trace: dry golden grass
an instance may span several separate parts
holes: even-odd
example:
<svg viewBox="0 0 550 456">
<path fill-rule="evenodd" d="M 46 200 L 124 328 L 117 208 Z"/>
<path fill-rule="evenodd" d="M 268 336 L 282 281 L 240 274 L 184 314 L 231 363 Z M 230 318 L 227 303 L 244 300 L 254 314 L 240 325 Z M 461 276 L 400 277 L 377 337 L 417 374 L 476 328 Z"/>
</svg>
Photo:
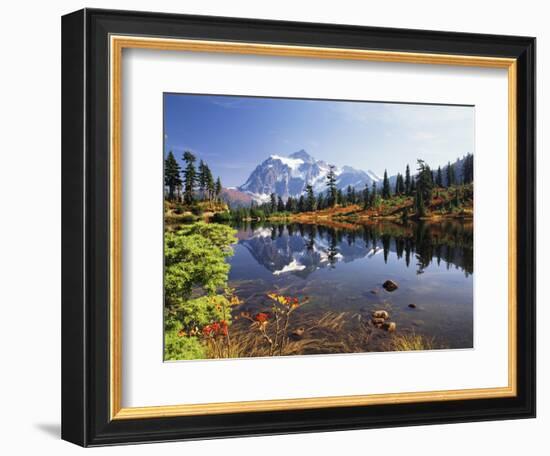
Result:
<svg viewBox="0 0 550 456">
<path fill-rule="evenodd" d="M 435 339 L 413 333 L 409 334 L 403 334 L 395 335 L 389 343 L 389 349 L 392 351 L 412 351 L 431 350 L 445 347 L 439 346 L 435 343 Z"/>
<path fill-rule="evenodd" d="M 229 357 L 236 358 L 324 354 L 363 353 L 368 352 L 407 351 L 418 351 L 448 348 L 438 343 L 434 338 L 414 333 L 402 332 L 390 333 L 381 329 L 377 329 L 358 313 L 328 311 L 319 318 L 318 314 L 310 313 L 298 314 L 288 330 L 288 340 L 283 346 L 282 351 L 271 352 L 269 344 L 257 329 L 247 321 L 238 320 L 233 323 L 230 330 L 231 343 Z M 270 337 L 274 337 L 275 327 L 268 327 L 266 332 Z M 301 337 L 293 337 L 292 333 L 298 329 L 303 330 Z M 215 354 L 211 352 L 210 357 L 215 358 Z"/>
<path fill-rule="evenodd" d="M 295 321 L 288 327 L 288 342 L 284 344 L 282 351 L 271 354 L 269 345 L 259 332 L 247 321 L 235 321 L 230 330 L 231 338 L 231 347 L 229 357 L 259 357 L 322 354 L 353 353 L 370 351 L 370 339 L 373 329 L 355 316 L 359 315 L 348 312 L 336 312 L 328 311 L 320 318 L 314 314 L 307 314 L 297 315 Z M 274 337 L 274 327 L 268 327 L 267 332 L 270 337 Z M 292 334 L 298 329 L 304 330 L 302 336 L 297 337 Z"/>
</svg>

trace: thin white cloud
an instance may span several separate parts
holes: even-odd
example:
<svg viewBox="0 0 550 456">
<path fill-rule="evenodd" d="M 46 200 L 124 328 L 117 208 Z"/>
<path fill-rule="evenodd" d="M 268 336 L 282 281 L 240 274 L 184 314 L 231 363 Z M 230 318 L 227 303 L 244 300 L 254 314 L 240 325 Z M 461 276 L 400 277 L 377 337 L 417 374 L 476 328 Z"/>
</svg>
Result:
<svg viewBox="0 0 550 456">
<path fill-rule="evenodd" d="M 219 97 L 221 98 L 211 98 L 209 99 L 210 103 L 214 104 L 214 105 L 229 109 L 240 107 L 244 104 L 246 100 L 241 98 L 223 98 Z"/>
</svg>

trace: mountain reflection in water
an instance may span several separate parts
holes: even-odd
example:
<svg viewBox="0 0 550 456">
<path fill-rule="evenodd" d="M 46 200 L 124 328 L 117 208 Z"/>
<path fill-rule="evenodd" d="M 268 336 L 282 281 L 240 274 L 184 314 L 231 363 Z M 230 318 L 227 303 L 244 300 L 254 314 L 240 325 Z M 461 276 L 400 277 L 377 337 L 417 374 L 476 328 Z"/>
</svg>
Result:
<svg viewBox="0 0 550 456">
<path fill-rule="evenodd" d="M 473 273 L 473 236 L 472 227 L 460 223 L 447 221 L 440 224 L 417 224 L 401 225 L 386 223 L 339 228 L 312 224 L 288 224 L 253 226 L 239 226 L 239 244 L 247 249 L 257 262 L 276 275 L 290 272 L 300 277 L 306 278 L 318 269 L 328 267 L 335 268 L 339 262 L 347 263 L 379 254 L 383 255 L 386 264 L 389 259 L 390 253 L 410 267 L 412 261 L 419 274 L 435 260 L 439 266 L 442 261 L 449 267 L 454 266 L 465 272 L 466 276 Z"/>
<path fill-rule="evenodd" d="M 241 310 L 257 310 L 265 308 L 267 293 L 274 292 L 295 296 L 310 296 L 308 311 L 362 311 L 383 308 L 390 310 L 400 328 L 436 338 L 450 348 L 467 348 L 473 346 L 473 222 L 448 220 L 440 222 L 410 223 L 406 224 L 383 222 L 365 224 L 335 223 L 329 226 L 317 224 L 236 224 L 238 242 L 234 247 L 235 254 L 227 260 L 230 264 L 229 285 L 235 288 L 244 303 Z M 388 279 L 394 280 L 400 286 L 394 293 L 388 293 L 380 286 Z M 412 303 L 417 307 L 413 312 L 408 305 Z"/>
</svg>

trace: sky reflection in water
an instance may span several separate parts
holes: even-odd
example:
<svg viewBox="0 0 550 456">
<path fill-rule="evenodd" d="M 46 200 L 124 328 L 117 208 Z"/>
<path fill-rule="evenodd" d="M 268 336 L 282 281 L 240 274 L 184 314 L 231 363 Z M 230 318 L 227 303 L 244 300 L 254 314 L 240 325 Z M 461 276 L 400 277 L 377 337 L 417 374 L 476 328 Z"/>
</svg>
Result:
<svg viewBox="0 0 550 456">
<path fill-rule="evenodd" d="M 236 288 L 239 297 L 245 301 L 244 308 L 251 310 L 263 308 L 267 303 L 266 293 L 274 291 L 287 295 L 311 297 L 309 310 L 362 311 L 378 308 L 388 308 L 399 328 L 436 338 L 450 348 L 469 348 L 473 346 L 473 224 L 446 220 L 440 223 L 402 225 L 388 222 L 369 225 L 329 227 L 317 225 L 292 224 L 244 226 L 238 227 L 238 243 L 234 247 L 235 255 L 228 260 L 230 264 L 229 285 Z M 399 289 L 391 293 L 382 289 L 382 283 L 390 278 L 399 284 Z M 409 309 L 408 304 L 416 304 L 417 309 Z"/>
</svg>

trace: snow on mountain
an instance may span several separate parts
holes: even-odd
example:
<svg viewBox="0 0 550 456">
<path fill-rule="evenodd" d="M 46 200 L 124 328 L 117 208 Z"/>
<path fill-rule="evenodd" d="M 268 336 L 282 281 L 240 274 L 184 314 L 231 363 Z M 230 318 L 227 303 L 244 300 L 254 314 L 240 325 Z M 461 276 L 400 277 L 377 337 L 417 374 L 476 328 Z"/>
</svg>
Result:
<svg viewBox="0 0 550 456">
<path fill-rule="evenodd" d="M 377 182 L 382 181 L 382 178 L 372 171 L 371 170 L 367 170 L 366 173 L 373 181 Z"/>
<path fill-rule="evenodd" d="M 300 271 L 304 270 L 307 266 L 298 263 L 298 262 L 295 258 L 292 262 L 284 266 L 282 269 L 274 271 L 272 275 L 279 275 L 290 272 L 295 271 Z"/>
<path fill-rule="evenodd" d="M 270 159 L 274 160 L 278 160 L 290 168 L 294 171 L 298 169 L 305 162 L 301 159 L 297 158 L 286 157 L 282 157 L 277 155 L 272 155 L 271 154 Z"/>
<path fill-rule="evenodd" d="M 226 190 L 227 196 L 226 201 L 232 205 L 246 205 L 246 199 L 253 200 L 260 204 L 270 201 L 270 195 L 274 193 L 285 201 L 290 196 L 295 198 L 305 193 L 306 185 L 312 185 L 314 192 L 318 194 L 327 190 L 326 181 L 330 166 L 327 162 L 315 159 L 304 150 L 300 150 L 287 156 L 273 154 L 256 167 L 245 183 L 236 189 Z M 348 166 L 334 168 L 336 176 L 336 184 L 338 188 L 345 191 L 349 185 L 358 190 L 363 190 L 367 184 L 371 188 L 373 181 L 380 188 L 383 179 L 371 170 L 364 171 Z M 462 179 L 464 163 L 464 157 L 453 162 L 457 182 Z M 396 175 L 389 176 L 390 187 L 395 188 Z M 442 165 L 443 182 L 446 181 L 447 165 Z M 411 165 L 411 174 L 416 176 L 416 170 Z M 435 174 L 437 168 L 431 168 Z"/>
<path fill-rule="evenodd" d="M 272 192 L 286 201 L 289 196 L 296 198 L 304 194 L 307 185 L 312 185 L 314 193 L 318 194 L 327 190 L 326 181 L 330 166 L 327 162 L 315 159 L 304 150 L 300 150 L 287 156 L 277 155 L 272 155 L 257 166 L 252 172 L 245 183 L 234 191 L 248 197 L 259 203 L 269 202 Z M 349 185 L 358 190 L 363 190 L 367 184 L 370 188 L 375 181 L 379 189 L 383 179 L 371 170 L 365 171 L 348 166 L 334 168 L 336 176 L 336 186 L 344 192 Z M 464 164 L 464 157 L 458 159 L 453 163 L 457 182 L 462 179 Z M 389 176 L 390 187 L 395 188 L 397 175 Z M 444 182 L 446 178 L 447 166 L 441 166 Z M 416 175 L 415 169 L 411 166 L 411 174 Z M 437 168 L 432 168 L 434 174 Z"/>
<path fill-rule="evenodd" d="M 248 194 L 258 202 L 266 202 L 273 192 L 285 200 L 290 196 L 298 197 L 304 193 L 307 185 L 311 185 L 317 194 L 326 190 L 326 178 L 330 168 L 329 164 L 321 160 L 317 160 L 304 150 L 300 150 L 288 156 L 272 155 L 255 168 L 245 183 L 238 189 Z M 358 189 L 362 189 L 367 185 L 372 185 L 373 180 L 377 182 L 381 179 L 371 171 L 366 172 L 347 166 L 340 168 L 335 168 L 338 188 L 345 190 L 349 185 Z"/>
</svg>

